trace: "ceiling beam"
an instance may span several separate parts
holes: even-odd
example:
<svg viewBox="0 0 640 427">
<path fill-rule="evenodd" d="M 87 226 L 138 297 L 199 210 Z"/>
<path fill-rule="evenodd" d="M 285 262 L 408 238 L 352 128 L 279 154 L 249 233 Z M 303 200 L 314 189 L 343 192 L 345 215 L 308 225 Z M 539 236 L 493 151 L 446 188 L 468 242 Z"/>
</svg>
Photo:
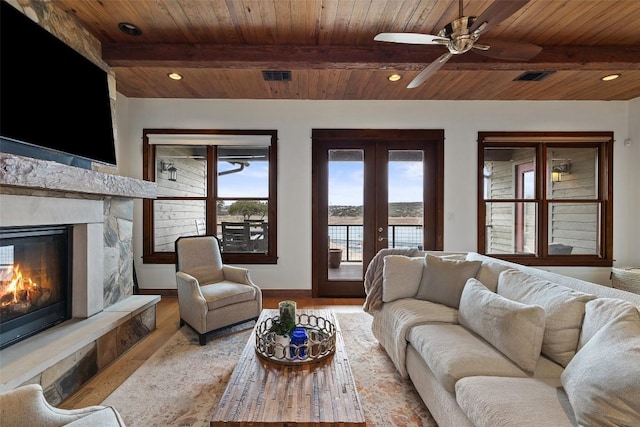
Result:
<svg viewBox="0 0 640 427">
<path fill-rule="evenodd" d="M 212 68 L 233 69 L 238 68 L 289 69 L 358 69 L 421 70 L 427 64 L 433 61 L 446 51 L 443 46 L 426 46 L 381 44 L 372 46 L 310 46 L 179 44 L 118 44 L 103 44 L 103 59 L 110 67 L 163 67 L 186 68 Z M 542 52 L 529 61 L 509 61 L 493 59 L 474 53 L 456 55 L 441 69 L 458 70 L 613 70 L 640 70 L 640 46 L 543 46 Z"/>
</svg>

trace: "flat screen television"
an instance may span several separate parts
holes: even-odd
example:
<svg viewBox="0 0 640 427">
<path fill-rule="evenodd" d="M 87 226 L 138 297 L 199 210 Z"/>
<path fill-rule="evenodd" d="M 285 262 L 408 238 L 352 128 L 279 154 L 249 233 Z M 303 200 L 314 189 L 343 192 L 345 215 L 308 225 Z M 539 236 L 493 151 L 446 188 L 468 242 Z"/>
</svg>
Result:
<svg viewBox="0 0 640 427">
<path fill-rule="evenodd" d="M 116 160 L 111 105 L 109 95 L 107 72 L 73 49 L 3 0 L 1 5 L 0 18 L 0 150 L 91 169 L 91 161 L 116 166 Z"/>
</svg>

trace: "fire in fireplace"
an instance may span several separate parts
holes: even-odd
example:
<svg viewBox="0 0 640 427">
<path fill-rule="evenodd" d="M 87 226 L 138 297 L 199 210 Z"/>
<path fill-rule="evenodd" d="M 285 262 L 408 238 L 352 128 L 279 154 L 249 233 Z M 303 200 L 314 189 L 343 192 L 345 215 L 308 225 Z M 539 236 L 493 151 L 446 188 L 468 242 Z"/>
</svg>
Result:
<svg viewBox="0 0 640 427">
<path fill-rule="evenodd" d="M 71 226 L 39 226 L 37 227 L 0 227 L 0 348 L 4 348 L 51 327 L 71 317 L 71 259 L 72 241 L 70 237 L 72 232 Z"/>
</svg>

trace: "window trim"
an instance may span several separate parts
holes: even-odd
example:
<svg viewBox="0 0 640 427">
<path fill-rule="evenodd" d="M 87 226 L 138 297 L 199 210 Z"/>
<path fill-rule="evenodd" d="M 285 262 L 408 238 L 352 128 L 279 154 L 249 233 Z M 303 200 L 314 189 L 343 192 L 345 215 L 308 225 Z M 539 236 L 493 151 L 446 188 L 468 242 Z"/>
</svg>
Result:
<svg viewBox="0 0 640 427">
<path fill-rule="evenodd" d="M 613 263 L 613 132 L 478 132 L 477 229 L 477 253 L 525 265 L 536 266 L 579 266 L 610 267 Z M 485 149 L 493 147 L 532 147 L 536 149 L 535 167 L 536 175 L 536 195 L 534 200 L 538 205 L 536 234 L 537 244 L 536 254 L 486 254 L 486 205 L 492 202 L 517 202 L 517 199 L 485 199 L 484 194 L 485 181 L 484 170 L 484 159 Z M 581 254 L 555 255 L 548 255 L 548 211 L 550 203 L 558 203 L 558 199 L 550 199 L 547 195 L 546 172 L 547 148 L 568 148 L 566 147 L 587 148 L 596 148 L 598 152 L 598 192 L 596 198 L 591 200 L 573 199 L 565 201 L 561 198 L 559 203 L 572 202 L 592 202 L 601 205 L 599 215 L 600 227 L 598 236 L 600 247 L 596 255 Z"/>
<path fill-rule="evenodd" d="M 184 135 L 188 138 L 197 135 L 206 135 L 213 139 L 218 135 L 236 136 L 241 135 L 265 135 L 270 138 L 269 151 L 269 180 L 268 211 L 269 235 L 267 253 L 222 253 L 223 263 L 240 264 L 277 264 L 277 136 L 277 130 L 228 130 L 206 129 L 143 129 L 143 179 L 152 182 L 156 182 L 156 145 L 150 143 L 150 135 Z M 143 199 L 143 254 L 142 259 L 144 264 L 175 264 L 176 259 L 175 252 L 155 252 L 153 204 L 157 200 L 165 200 L 165 198 L 159 197 L 155 199 Z M 214 186 L 215 181 L 213 177 L 217 169 L 217 164 L 213 154 L 208 155 L 208 174 L 207 185 L 209 189 L 205 198 L 206 210 L 206 230 L 216 230 L 216 209 L 217 191 Z M 183 145 L 194 145 L 188 142 Z M 208 154 L 216 151 L 208 150 Z"/>
</svg>

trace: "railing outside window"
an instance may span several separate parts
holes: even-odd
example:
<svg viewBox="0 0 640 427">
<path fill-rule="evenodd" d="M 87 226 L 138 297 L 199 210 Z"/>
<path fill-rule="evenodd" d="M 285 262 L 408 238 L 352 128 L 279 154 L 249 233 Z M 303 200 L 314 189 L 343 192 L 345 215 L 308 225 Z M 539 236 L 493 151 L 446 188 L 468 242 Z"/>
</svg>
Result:
<svg viewBox="0 0 640 427">
<path fill-rule="evenodd" d="M 330 225 L 328 228 L 330 247 L 343 249 L 343 254 L 342 261 L 349 262 L 355 262 L 362 261 L 363 225 Z M 403 248 L 416 247 L 422 250 L 423 244 L 423 227 L 420 225 L 388 225 L 389 232 L 388 236 L 389 248 Z"/>
</svg>

